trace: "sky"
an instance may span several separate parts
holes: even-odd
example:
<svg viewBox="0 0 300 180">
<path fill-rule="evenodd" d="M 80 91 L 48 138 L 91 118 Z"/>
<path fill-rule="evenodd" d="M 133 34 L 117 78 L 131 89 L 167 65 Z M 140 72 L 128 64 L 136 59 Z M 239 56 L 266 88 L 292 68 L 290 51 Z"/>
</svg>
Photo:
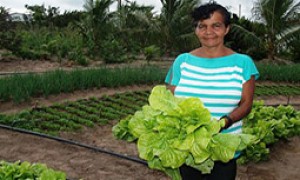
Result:
<svg viewBox="0 0 300 180">
<path fill-rule="evenodd" d="M 44 4 L 46 8 L 49 6 L 55 7 L 59 7 L 60 12 L 62 13 L 66 11 L 79 10 L 83 10 L 83 6 L 85 2 L 85 0 L 21 0 L 23 1 L 17 0 L 0 0 L 0 6 L 2 6 L 9 10 L 10 13 L 18 12 L 21 13 L 25 13 L 27 12 L 25 6 L 25 4 L 32 5 L 42 5 Z M 251 10 L 253 6 L 253 1 L 255 0 L 216 0 L 216 2 L 226 7 L 229 11 L 241 16 L 243 16 L 249 19 L 251 19 Z M 135 0 L 138 4 L 143 5 L 151 5 L 155 7 L 155 12 L 160 12 L 161 7 L 161 3 L 160 0 Z M 200 2 L 208 2 L 208 0 L 203 0 Z M 115 3 L 112 8 L 116 7 Z"/>
</svg>

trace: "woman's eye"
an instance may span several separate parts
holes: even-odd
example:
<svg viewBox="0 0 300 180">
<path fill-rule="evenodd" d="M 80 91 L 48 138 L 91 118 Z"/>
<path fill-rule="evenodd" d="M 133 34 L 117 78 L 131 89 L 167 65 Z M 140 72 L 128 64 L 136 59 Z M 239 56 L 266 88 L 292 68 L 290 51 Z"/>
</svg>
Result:
<svg viewBox="0 0 300 180">
<path fill-rule="evenodd" d="M 220 24 L 214 24 L 213 27 L 215 28 L 219 28 L 223 26 Z"/>
<path fill-rule="evenodd" d="M 201 29 L 205 29 L 205 26 L 201 25 L 198 25 L 198 28 Z"/>
</svg>

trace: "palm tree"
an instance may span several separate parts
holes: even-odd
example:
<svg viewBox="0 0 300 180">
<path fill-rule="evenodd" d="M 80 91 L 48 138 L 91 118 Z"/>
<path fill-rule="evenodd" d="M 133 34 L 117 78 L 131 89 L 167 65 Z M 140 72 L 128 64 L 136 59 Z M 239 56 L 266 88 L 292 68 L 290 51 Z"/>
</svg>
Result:
<svg viewBox="0 0 300 180">
<path fill-rule="evenodd" d="M 89 48 L 93 54 L 101 53 L 101 47 L 100 49 L 101 43 L 105 39 L 111 31 L 112 23 L 111 25 L 112 14 L 113 13 L 109 12 L 109 7 L 116 1 L 114 0 L 86 0 L 84 7 L 86 14 L 85 18 L 80 22 L 75 24 L 76 28 L 77 27 L 84 38 L 86 43 L 88 44 Z"/>
<path fill-rule="evenodd" d="M 225 40 L 226 45 L 233 49 L 234 51 L 242 53 L 245 53 L 249 55 L 253 58 L 259 60 L 265 58 L 266 58 L 267 55 L 265 46 L 263 40 L 265 37 L 265 25 L 260 22 L 252 21 L 249 20 L 244 17 L 240 18 L 239 19 L 236 14 L 236 16 L 230 20 L 232 21 L 231 25 L 230 32 L 226 35 Z"/>
<path fill-rule="evenodd" d="M 125 1 L 125 3 L 118 7 L 117 11 L 115 14 L 114 19 L 116 30 L 115 37 L 118 37 L 122 42 L 122 43 L 126 45 L 128 51 L 134 51 L 138 50 L 146 45 L 149 40 L 149 36 L 151 36 L 152 32 L 156 30 L 156 20 L 152 12 L 154 8 L 153 6 L 149 6 L 139 5 L 134 0 L 133 2 Z"/>
<path fill-rule="evenodd" d="M 172 51 L 180 49 L 190 49 L 185 47 L 177 48 L 180 46 L 188 44 L 187 41 L 188 40 L 194 39 L 194 34 L 192 28 L 190 16 L 189 12 L 199 3 L 199 0 L 193 0 L 189 1 L 181 0 L 161 0 L 162 8 L 160 17 L 161 27 L 161 35 L 160 39 L 164 42 L 162 42 L 166 51 Z"/>
<path fill-rule="evenodd" d="M 293 39 L 297 37 L 296 35 L 300 33 L 300 23 L 299 18 L 296 18 L 296 16 L 299 12 L 300 8 L 300 2 L 295 3 L 295 0 L 259 0 L 255 2 L 253 10 L 253 14 L 256 19 L 264 23 L 265 25 L 264 29 L 265 33 L 265 38 L 264 40 L 268 54 L 268 58 L 274 60 L 276 56 L 282 47 L 286 47 L 286 44 L 293 40 Z"/>
</svg>

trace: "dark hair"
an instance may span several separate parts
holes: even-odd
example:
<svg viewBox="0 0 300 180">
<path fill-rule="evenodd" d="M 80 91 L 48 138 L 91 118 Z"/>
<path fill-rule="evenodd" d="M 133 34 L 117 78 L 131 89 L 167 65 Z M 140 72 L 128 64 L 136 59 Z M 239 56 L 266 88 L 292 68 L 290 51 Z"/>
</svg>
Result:
<svg viewBox="0 0 300 180">
<path fill-rule="evenodd" d="M 200 6 L 194 9 L 192 13 L 193 22 L 194 26 L 197 26 L 198 22 L 203 20 L 208 19 L 212 16 L 213 13 L 217 11 L 218 12 L 222 14 L 224 21 L 225 26 L 227 27 L 230 23 L 230 16 L 231 16 L 229 12 L 228 12 L 226 8 L 218 4 L 213 1 Z"/>
</svg>

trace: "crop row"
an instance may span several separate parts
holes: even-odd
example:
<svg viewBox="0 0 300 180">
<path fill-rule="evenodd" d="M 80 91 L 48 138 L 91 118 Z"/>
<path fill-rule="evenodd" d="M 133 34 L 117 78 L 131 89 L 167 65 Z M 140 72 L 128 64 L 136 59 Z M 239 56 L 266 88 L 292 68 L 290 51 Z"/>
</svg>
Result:
<svg viewBox="0 0 300 180">
<path fill-rule="evenodd" d="M 163 83 L 165 77 L 167 72 L 167 68 L 158 66 L 150 66 L 132 67 L 127 66 L 117 68 L 103 67 L 88 69 L 77 69 L 70 71 L 59 70 L 46 72 L 42 74 L 31 73 L 27 74 L 13 74 L 10 76 L 0 78 L 0 102 L 12 101 L 17 104 L 25 101 L 29 101 L 32 97 L 49 97 L 47 96 L 63 93 L 70 93 L 79 90 L 83 90 L 107 87 L 112 88 L 133 85 L 153 85 Z M 292 83 L 297 82 L 298 84 L 300 77 L 298 76 L 299 66 L 267 66 L 259 65 L 258 68 L 261 75 L 258 81 L 266 81 Z M 257 94 L 267 95 L 272 94 L 299 94 L 299 87 L 293 85 L 289 87 L 280 86 L 280 90 L 275 91 L 261 91 L 260 85 L 258 88 Z"/>
<path fill-rule="evenodd" d="M 47 96 L 63 93 L 70 93 L 79 90 L 95 89 L 104 87 L 113 88 L 135 85 L 151 85 L 159 83 L 163 83 L 163 80 L 166 73 L 166 70 L 156 66 L 148 66 L 134 67 L 126 66 L 128 67 L 117 68 L 103 67 L 99 68 L 87 69 L 82 70 L 78 69 L 70 71 L 65 71 L 61 70 L 51 71 L 41 74 L 37 74 L 33 73 L 12 75 L 7 77 L 0 78 L 0 102 L 12 101 L 15 103 L 20 103 L 25 101 L 29 101 L 31 97 L 49 97 Z"/>
<path fill-rule="evenodd" d="M 292 95 L 300 95 L 300 86 L 292 85 L 256 85 L 255 94 L 256 95 L 258 96 L 263 95 L 267 95 L 265 96 L 272 95 L 287 95 L 285 96 Z"/>
<path fill-rule="evenodd" d="M 11 126 L 55 135 L 60 131 L 73 131 L 82 128 L 83 126 L 92 127 L 95 125 L 105 125 L 111 120 L 118 120 L 141 109 L 141 107 L 147 103 L 148 91 L 141 92 L 137 91 L 135 92 L 129 92 L 117 94 L 110 96 L 105 96 L 98 98 L 93 97 L 88 99 L 83 99 L 76 101 L 69 101 L 59 104 L 58 103 L 48 107 L 37 107 L 28 111 L 24 111 L 15 115 L 6 116 L 4 115 L 0 116 L 0 123 Z"/>
<path fill-rule="evenodd" d="M 134 92 L 130 92 L 115 94 L 110 96 L 106 95 L 99 98 L 92 97 L 88 99 L 83 99 L 75 101 L 69 101 L 59 104 L 57 103 L 48 107 L 38 107 L 13 115 L 5 116 L 7 115 L 0 115 L 0 123 L 7 125 L 26 129 L 38 132 L 42 132 L 50 134 L 56 134 L 60 131 L 73 131 L 82 128 L 83 126 L 92 127 L 96 124 L 99 125 L 105 125 L 111 120 L 119 120 L 126 116 L 135 112 L 148 102 L 147 101 L 150 91 L 136 91 Z M 255 93 L 257 95 L 295 95 L 300 94 L 300 87 L 296 86 L 272 85 L 257 85 Z"/>
</svg>

